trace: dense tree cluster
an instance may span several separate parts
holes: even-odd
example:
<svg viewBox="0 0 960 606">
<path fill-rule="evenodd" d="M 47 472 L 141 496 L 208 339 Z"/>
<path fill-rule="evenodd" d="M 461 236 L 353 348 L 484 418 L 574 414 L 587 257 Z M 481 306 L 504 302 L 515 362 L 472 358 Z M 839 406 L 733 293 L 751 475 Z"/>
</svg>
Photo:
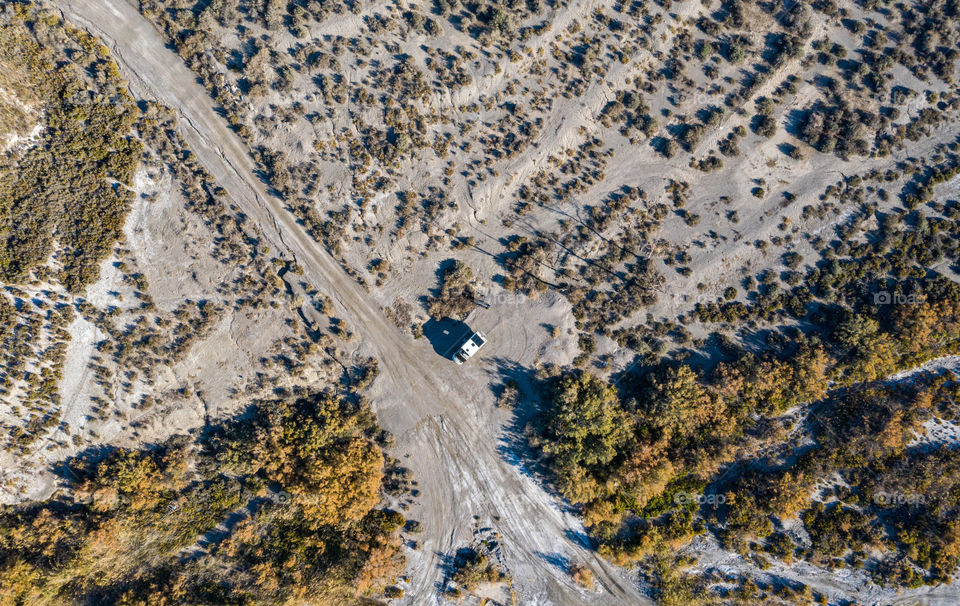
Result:
<svg viewBox="0 0 960 606">
<path fill-rule="evenodd" d="M 39 144 L 19 153 L 0 155 L 0 277 L 9 282 L 23 279 L 31 270 L 48 262 L 51 253 L 57 252 L 61 280 L 68 289 L 77 293 L 98 276 L 98 266 L 118 239 L 132 198 L 131 186 L 142 146 L 131 132 L 139 113 L 124 87 L 114 62 L 107 55 L 106 48 L 87 33 L 62 26 L 56 16 L 33 18 L 25 8 L 10 21 L 0 26 L 0 43 L 9 69 L 38 96 L 44 110 Z M 75 61 L 63 61 L 54 56 L 54 42 L 68 47 Z"/>
<path fill-rule="evenodd" d="M 817 106 L 808 110 L 801 128 L 801 135 L 804 141 L 822 153 L 830 153 L 834 152 L 843 157 L 853 154 L 864 156 L 868 154 L 872 145 L 864 136 L 868 126 L 874 125 L 877 119 L 875 115 L 853 108 Z"/>
<path fill-rule="evenodd" d="M 404 566 L 396 531 L 405 523 L 402 515 L 378 508 L 384 458 L 372 437 L 379 433 L 368 408 L 320 394 L 297 399 L 262 402 L 247 416 L 213 428 L 213 437 L 202 444 L 180 436 L 149 450 L 115 450 L 97 462 L 79 458 L 70 463 L 75 480 L 65 493 L 48 501 L 6 508 L 0 514 L 0 594 L 12 603 L 60 604 L 64 603 L 133 604 L 281 603 L 293 599 L 322 604 L 343 604 L 382 593 Z M 232 516 L 238 517 L 219 539 L 214 529 Z"/>
<path fill-rule="evenodd" d="M 587 373 L 565 374 L 553 381 L 551 403 L 535 443 L 552 462 L 560 492 L 574 502 L 583 504 L 585 519 L 597 536 L 612 546 L 622 541 L 625 528 L 637 528 L 630 518 L 643 515 L 683 486 L 695 486 L 723 465 L 733 460 L 743 443 L 745 434 L 756 428 L 758 415 L 773 416 L 792 406 L 824 397 L 829 359 L 820 344 L 813 342 L 799 345 L 787 355 L 758 357 L 748 353 L 733 362 L 719 365 L 710 377 L 702 377 L 688 365 L 663 365 L 649 372 L 639 384 L 621 394 L 603 381 Z M 688 512 L 672 522 L 687 526 L 693 521 Z M 634 549 L 621 543 L 619 558 Z"/>
<path fill-rule="evenodd" d="M 814 443 L 786 465 L 768 467 L 744 463 L 744 472 L 731 481 L 722 481 L 714 488 L 727 494 L 723 505 L 709 512 L 723 528 L 723 540 L 732 547 L 742 550 L 745 539 L 763 538 L 766 550 L 785 560 L 803 556 L 818 565 L 835 566 L 859 565 L 873 560 L 872 573 L 879 583 L 903 586 L 949 582 L 960 561 L 955 496 L 960 480 L 956 458 L 948 446 L 927 447 L 913 442 L 933 416 L 956 418 L 958 387 L 954 377 L 926 375 L 913 384 L 897 386 L 864 385 L 831 398 L 814 408 L 810 430 Z M 811 535 L 811 547 L 806 550 L 774 532 L 771 519 L 783 520 L 798 517 Z M 877 549 L 882 555 L 873 562 Z"/>
<path fill-rule="evenodd" d="M 681 541 L 706 530 L 697 513 L 702 502 L 686 500 L 691 494 L 720 496 L 719 523 L 730 541 L 742 535 L 765 537 L 773 532 L 768 516 L 792 517 L 810 505 L 814 484 L 840 468 L 855 473 L 866 499 L 883 490 L 896 494 L 928 495 L 930 486 L 907 470 L 911 464 L 927 469 L 931 455 L 919 449 L 911 455 L 905 449 L 911 435 L 936 411 L 952 406 L 954 385 L 935 380 L 933 389 L 906 396 L 894 390 L 859 388 L 836 400 L 828 399 L 828 378 L 845 377 L 859 387 L 880 373 L 849 378 L 859 361 L 832 358 L 822 344 L 802 341 L 783 356 L 758 357 L 748 353 L 717 366 L 708 377 L 699 376 L 688 366 L 663 365 L 650 371 L 639 384 L 617 391 L 605 382 L 586 373 L 567 373 L 553 380 L 551 400 L 534 443 L 551 462 L 561 494 L 583 507 L 584 520 L 602 544 L 601 551 L 622 563 L 640 560 L 662 540 Z M 814 402 L 810 428 L 826 446 L 806 453 L 785 471 L 743 473 L 733 489 L 724 484 L 724 472 L 758 441 L 776 443 L 780 416 Z M 911 579 L 943 580 L 958 563 L 938 563 L 933 556 L 911 555 L 930 575 Z M 808 516 L 811 526 L 821 528 L 825 515 L 853 515 L 845 510 L 827 509 L 814 509 Z M 925 541 L 948 540 L 952 533 L 924 528 Z M 844 538 L 825 538 L 826 529 L 819 535 L 813 531 L 814 547 Z M 866 542 L 877 539 L 874 521 L 864 529 Z M 952 509 L 940 507 L 931 519 L 952 515 Z M 878 462 L 868 470 L 856 470 L 865 460 Z M 881 371 L 888 374 L 900 367 L 895 363 Z M 914 532 L 906 523 L 897 532 Z M 848 522 L 829 522 L 847 528 Z M 829 554 L 837 547 L 822 547 Z"/>
<path fill-rule="evenodd" d="M 787 339 L 768 339 L 768 354 L 754 354 L 720 343 L 728 357 L 703 376 L 689 367 L 662 363 L 645 372 L 638 383 L 624 382 L 619 393 L 588 374 L 567 374 L 555 380 L 549 408 L 534 442 L 551 461 L 560 493 L 583 507 L 585 520 L 609 556 L 626 563 L 643 557 L 661 540 L 681 541 L 705 529 L 697 515 L 698 506 L 677 507 L 676 495 L 725 490 L 711 484 L 756 441 L 776 443 L 781 415 L 827 399 L 829 385 L 863 385 L 935 357 L 960 351 L 960 286 L 943 277 L 876 280 L 883 258 L 875 254 L 866 262 L 840 262 L 811 270 L 817 288 L 806 290 L 799 285 L 793 293 L 769 292 L 749 307 L 737 302 L 700 307 L 701 319 L 707 320 L 711 309 L 742 310 L 761 309 L 777 296 L 786 309 L 813 326 L 804 332 L 786 331 Z M 770 535 L 768 515 L 793 516 L 808 506 L 813 483 L 830 472 L 824 468 L 812 475 L 795 471 L 773 476 L 744 475 L 756 489 L 737 492 L 720 523 L 755 536 Z M 922 218 L 920 231 L 898 228 L 896 223 L 880 223 L 885 237 L 847 245 L 857 257 L 871 250 L 915 258 L 924 248 L 906 243 L 939 233 Z M 866 427 L 862 436 L 872 436 L 873 442 L 846 438 L 839 443 L 868 453 L 886 429 Z M 847 509 L 827 509 L 809 514 L 812 525 L 829 529 L 831 516 L 852 516 Z M 944 565 L 916 556 L 928 573 L 910 581 L 943 579 Z M 916 414 L 895 441 L 902 446 L 919 418 Z M 949 177 L 934 170 L 927 179 L 941 183 Z M 815 295 L 829 301 L 831 305 L 812 306 Z M 784 261 L 799 266 L 803 258 L 787 256 Z M 823 462 L 822 451 L 808 456 Z M 862 412 L 850 418 L 862 423 Z"/>
<path fill-rule="evenodd" d="M 940 489 L 923 471 L 950 454 L 942 449 L 908 448 L 910 440 L 934 414 L 955 419 L 955 382 L 930 379 L 913 388 L 876 387 L 873 382 L 936 357 L 960 352 L 960 286 L 945 277 L 927 277 L 911 268 L 936 262 L 924 241 L 936 240 L 935 250 L 953 246 L 944 221 L 917 214 L 910 220 L 918 229 L 905 229 L 893 218 L 878 225 L 883 237 L 838 243 L 836 248 L 858 260 L 827 256 L 832 262 L 810 270 L 808 284 L 786 292 L 771 288 L 748 306 L 735 301 L 699 307 L 699 319 L 756 317 L 776 322 L 771 303 L 809 324 L 803 333 L 794 329 L 771 335 L 763 355 L 740 350 L 727 340 L 719 342 L 725 359 L 702 375 L 687 366 L 661 362 L 641 372 L 639 381 L 621 381 L 619 392 L 590 374 L 566 374 L 554 380 L 548 407 L 533 442 L 550 461 L 560 493 L 582 507 L 585 520 L 606 555 L 621 563 L 642 561 L 664 541 L 677 545 L 706 530 L 705 514 L 729 549 L 745 550 L 745 539 L 763 538 L 760 547 L 779 559 L 808 558 L 819 566 L 871 561 L 878 579 L 898 585 L 944 582 L 956 567 L 952 504 L 938 500 L 956 481 L 948 465 Z M 770 519 L 798 517 L 806 524 L 814 545 L 808 551 L 775 531 Z M 819 446 L 798 449 L 792 457 L 785 424 L 798 410 Z M 833 503 L 829 492 L 816 498 L 816 486 L 839 472 L 846 482 Z M 936 169 L 920 175 L 915 191 L 950 179 L 953 172 Z M 767 467 L 767 459 L 751 460 L 757 448 L 783 449 L 783 464 Z M 804 260 L 797 254 L 784 256 L 784 262 L 798 267 Z M 620 335 L 627 345 L 644 336 L 627 331 Z M 900 279 L 881 277 L 893 262 Z M 881 558 L 870 554 L 877 546 L 887 551 Z M 882 530 L 890 525 L 896 529 L 893 539 Z M 841 385 L 851 391 L 830 392 Z"/>
</svg>

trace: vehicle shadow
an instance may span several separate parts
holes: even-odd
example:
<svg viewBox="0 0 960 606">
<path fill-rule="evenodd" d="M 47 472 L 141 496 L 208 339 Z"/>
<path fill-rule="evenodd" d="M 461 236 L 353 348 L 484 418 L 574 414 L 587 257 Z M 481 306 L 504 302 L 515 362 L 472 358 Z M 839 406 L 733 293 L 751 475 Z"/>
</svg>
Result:
<svg viewBox="0 0 960 606">
<path fill-rule="evenodd" d="M 423 324 L 423 335 L 431 344 L 435 352 L 442 357 L 449 359 L 474 331 L 464 322 L 448 318 L 437 321 L 432 319 Z"/>
</svg>

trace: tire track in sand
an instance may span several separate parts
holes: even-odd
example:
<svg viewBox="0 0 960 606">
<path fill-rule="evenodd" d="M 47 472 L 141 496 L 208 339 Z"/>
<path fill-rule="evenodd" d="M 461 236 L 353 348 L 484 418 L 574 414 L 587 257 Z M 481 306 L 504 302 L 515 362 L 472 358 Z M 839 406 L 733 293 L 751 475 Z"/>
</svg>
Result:
<svg viewBox="0 0 960 606">
<path fill-rule="evenodd" d="M 472 515 L 501 519 L 492 525 L 502 534 L 506 556 L 522 604 L 639 604 L 648 602 L 622 570 L 612 567 L 582 545 L 583 526 L 534 480 L 506 461 L 498 450 L 499 427 L 477 405 L 489 396 L 489 379 L 480 365 L 457 367 L 442 360 L 424 343 L 412 343 L 384 318 L 373 300 L 318 243 L 312 241 L 281 201 L 271 196 L 255 174 L 255 166 L 244 143 L 229 128 L 197 78 L 134 7 L 121 0 L 63 0 L 57 3 L 66 17 L 101 37 L 110 47 L 135 96 L 158 101 L 179 111 L 182 135 L 199 160 L 279 254 L 288 253 L 304 268 L 305 278 L 330 294 L 381 362 L 381 400 L 376 403 L 381 424 L 398 436 L 396 452 L 412 454 L 406 464 L 416 473 L 422 492 L 415 511 L 427 529 L 422 539 L 422 552 L 410 554 L 412 583 L 405 604 L 441 603 L 438 588 L 443 580 L 442 556 L 471 540 Z M 603 592 L 584 593 L 545 556 L 559 554 L 590 566 Z"/>
</svg>

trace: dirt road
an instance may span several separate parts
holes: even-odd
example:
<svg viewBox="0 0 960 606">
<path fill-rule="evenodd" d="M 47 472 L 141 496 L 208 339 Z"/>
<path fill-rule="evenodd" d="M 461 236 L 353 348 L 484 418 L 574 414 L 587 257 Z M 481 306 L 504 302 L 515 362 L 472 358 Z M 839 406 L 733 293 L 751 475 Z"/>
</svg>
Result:
<svg viewBox="0 0 960 606">
<path fill-rule="evenodd" d="M 501 533 L 506 564 L 510 567 L 520 604 L 638 604 L 650 602 L 635 588 L 627 573 L 608 565 L 582 544 L 583 528 L 579 521 L 527 474 L 521 464 L 510 462 L 498 437 L 502 423 L 491 405 L 490 382 L 496 378 L 488 367 L 474 363 L 460 368 L 442 359 L 425 342 L 412 342 L 384 318 L 375 302 L 297 223 L 281 201 L 269 195 L 243 142 L 230 130 L 204 88 L 148 21 L 123 0 L 64 0 L 58 3 L 66 18 L 100 36 L 111 49 L 135 97 L 156 100 L 178 110 L 184 137 L 191 149 L 278 254 L 294 257 L 305 273 L 304 278 L 334 298 L 340 314 L 380 362 L 382 374 L 375 385 L 376 407 L 382 424 L 397 436 L 396 455 L 415 472 L 422 492 L 412 514 L 426 526 L 420 549 L 409 553 L 411 584 L 407 592 L 407 604 L 439 603 L 443 556 L 470 542 L 475 519 Z M 576 587 L 563 569 L 565 561 L 586 563 L 593 571 L 602 590 L 588 593 Z"/>
</svg>

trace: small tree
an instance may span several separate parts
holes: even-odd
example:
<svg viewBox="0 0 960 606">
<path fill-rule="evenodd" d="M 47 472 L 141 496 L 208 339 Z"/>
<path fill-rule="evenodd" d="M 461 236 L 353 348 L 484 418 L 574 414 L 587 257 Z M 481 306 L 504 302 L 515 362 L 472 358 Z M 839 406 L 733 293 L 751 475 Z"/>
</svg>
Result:
<svg viewBox="0 0 960 606">
<path fill-rule="evenodd" d="M 471 268 L 460 261 L 456 261 L 443 272 L 442 283 L 439 296 L 429 299 L 428 311 L 435 320 L 446 318 L 462 318 L 473 308 L 477 296 L 473 272 Z"/>
</svg>

